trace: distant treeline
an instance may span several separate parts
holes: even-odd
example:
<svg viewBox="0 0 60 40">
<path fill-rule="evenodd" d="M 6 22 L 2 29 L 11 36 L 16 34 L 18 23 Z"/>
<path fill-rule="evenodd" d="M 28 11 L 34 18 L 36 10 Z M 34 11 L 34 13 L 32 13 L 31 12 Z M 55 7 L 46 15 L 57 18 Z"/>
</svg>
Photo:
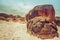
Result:
<svg viewBox="0 0 60 40">
<path fill-rule="evenodd" d="M 11 21 L 25 21 L 25 17 L 21 17 L 20 15 L 15 15 L 3 13 L 0 13 L 0 20 Z"/>
<path fill-rule="evenodd" d="M 55 21 L 58 26 L 60 26 L 60 17 L 55 17 Z"/>
</svg>

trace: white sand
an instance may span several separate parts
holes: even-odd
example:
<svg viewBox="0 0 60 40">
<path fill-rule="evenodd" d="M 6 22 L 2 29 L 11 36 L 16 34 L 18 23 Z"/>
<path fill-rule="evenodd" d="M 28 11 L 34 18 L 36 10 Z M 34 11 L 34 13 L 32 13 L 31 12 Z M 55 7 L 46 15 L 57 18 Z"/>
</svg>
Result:
<svg viewBox="0 0 60 40">
<path fill-rule="evenodd" d="M 27 28 L 26 30 L 26 24 L 22 24 L 17 22 L 16 23 L 14 22 L 10 22 L 0 21 L 0 40 L 41 40 L 41 39 L 34 36 L 30 35 L 26 32 Z M 59 38 L 49 39 L 45 39 L 48 40 L 60 40 L 60 36 Z M 58 32 L 60 32 L 60 26 L 58 29 Z"/>
</svg>

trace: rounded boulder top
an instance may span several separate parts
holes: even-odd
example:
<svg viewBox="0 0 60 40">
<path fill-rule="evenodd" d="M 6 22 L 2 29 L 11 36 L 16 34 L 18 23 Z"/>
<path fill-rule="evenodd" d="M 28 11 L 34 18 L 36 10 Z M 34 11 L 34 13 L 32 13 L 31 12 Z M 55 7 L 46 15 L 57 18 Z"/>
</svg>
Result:
<svg viewBox="0 0 60 40">
<path fill-rule="evenodd" d="M 33 18 L 38 16 L 42 16 L 43 18 L 46 17 L 50 19 L 52 21 L 56 20 L 55 19 L 55 11 L 53 5 L 49 5 L 48 4 L 44 5 L 38 5 L 36 6 L 31 10 L 29 12 L 26 16 L 26 20 L 29 20 Z"/>
</svg>

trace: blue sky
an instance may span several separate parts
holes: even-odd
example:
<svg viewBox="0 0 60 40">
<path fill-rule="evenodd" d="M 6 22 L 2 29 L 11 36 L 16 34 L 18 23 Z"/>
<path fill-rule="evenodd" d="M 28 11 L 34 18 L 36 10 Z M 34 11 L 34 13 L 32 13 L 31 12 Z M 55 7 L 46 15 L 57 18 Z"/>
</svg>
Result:
<svg viewBox="0 0 60 40">
<path fill-rule="evenodd" d="M 23 16 L 29 12 L 29 10 L 31 10 L 34 6 L 39 5 L 48 4 L 52 4 L 53 5 L 55 10 L 56 16 L 60 16 L 60 0 L 0 0 L 0 12 L 3 12 L 8 14 L 12 14 L 19 15 Z"/>
</svg>

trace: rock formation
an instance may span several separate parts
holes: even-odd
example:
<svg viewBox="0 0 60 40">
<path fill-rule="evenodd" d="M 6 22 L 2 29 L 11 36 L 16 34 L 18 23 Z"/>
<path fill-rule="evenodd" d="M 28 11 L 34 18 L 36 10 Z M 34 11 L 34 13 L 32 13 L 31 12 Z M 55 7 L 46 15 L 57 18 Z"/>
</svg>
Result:
<svg viewBox="0 0 60 40">
<path fill-rule="evenodd" d="M 52 5 L 40 5 L 36 6 L 31 10 L 29 12 L 26 16 L 27 24 L 27 32 L 33 35 L 43 39 L 51 39 L 49 38 L 59 37 L 58 34 L 57 30 L 58 32 L 57 26 L 55 22 L 55 11 Z"/>
</svg>

